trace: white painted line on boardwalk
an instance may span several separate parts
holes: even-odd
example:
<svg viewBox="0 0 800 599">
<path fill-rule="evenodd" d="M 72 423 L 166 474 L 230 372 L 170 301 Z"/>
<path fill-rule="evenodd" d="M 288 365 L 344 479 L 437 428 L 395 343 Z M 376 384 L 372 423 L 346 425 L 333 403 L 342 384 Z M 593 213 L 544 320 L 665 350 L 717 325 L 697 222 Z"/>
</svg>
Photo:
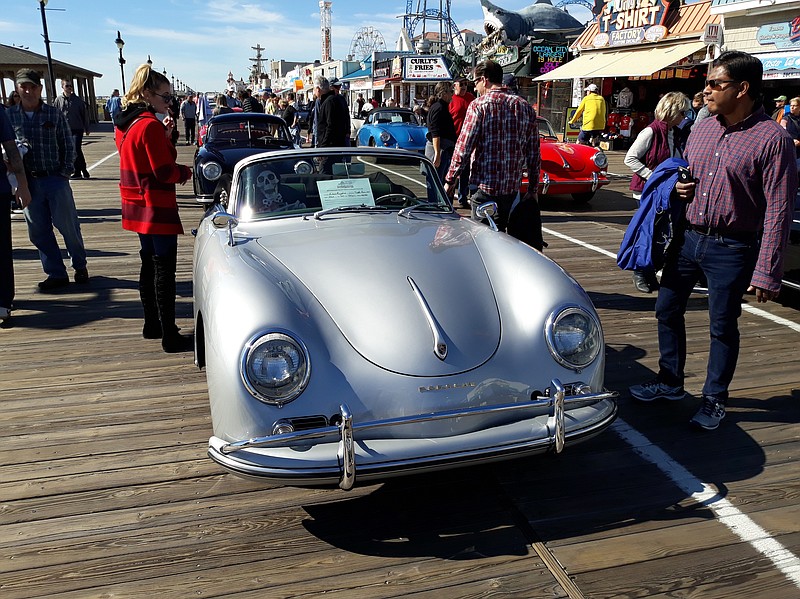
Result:
<svg viewBox="0 0 800 599">
<path fill-rule="evenodd" d="M 547 228 L 543 228 L 543 232 L 565 240 L 575 244 L 612 258 L 616 261 L 616 254 L 594 245 L 582 241 Z"/>
<path fill-rule="evenodd" d="M 634 452 L 655 465 L 671 479 L 679 488 L 693 499 L 713 511 L 717 519 L 726 526 L 743 541 L 748 543 L 769 560 L 800 589 L 800 560 L 767 532 L 739 510 L 727 499 L 721 496 L 717 490 L 702 482 L 651 442 L 643 435 L 618 418 L 610 428 L 633 448 Z"/>
<path fill-rule="evenodd" d="M 406 175 L 393 170 L 386 167 L 377 165 L 377 164 L 365 161 L 362 157 L 357 157 L 358 160 L 364 164 L 372 167 L 406 179 L 413 183 L 419 185 L 420 187 L 427 188 L 427 184 Z"/>
<path fill-rule="evenodd" d="M 685 493 L 714 512 L 715 517 L 743 541 L 748 543 L 757 551 L 772 562 L 796 587 L 800 588 L 800 559 L 782 545 L 709 485 L 702 482 L 643 435 L 634 429 L 619 417 L 610 428 L 631 446 L 636 453 L 659 468 L 666 475 Z M 743 310 L 794 330 L 800 332 L 800 325 L 791 321 L 771 314 L 759 308 L 743 304 Z M 543 227 L 544 232 L 616 260 L 616 254 L 594 245 Z"/>
<path fill-rule="evenodd" d="M 794 322 L 779 316 L 770 313 L 760 308 L 746 304 L 742 304 L 742 310 L 761 317 L 791 329 L 796 332 L 800 332 L 800 324 Z"/>
<path fill-rule="evenodd" d="M 87 170 L 90 171 L 96 167 L 102 164 L 111 158 L 117 155 L 119 153 L 116 151 L 103 158 L 94 164 L 88 167 Z"/>
</svg>

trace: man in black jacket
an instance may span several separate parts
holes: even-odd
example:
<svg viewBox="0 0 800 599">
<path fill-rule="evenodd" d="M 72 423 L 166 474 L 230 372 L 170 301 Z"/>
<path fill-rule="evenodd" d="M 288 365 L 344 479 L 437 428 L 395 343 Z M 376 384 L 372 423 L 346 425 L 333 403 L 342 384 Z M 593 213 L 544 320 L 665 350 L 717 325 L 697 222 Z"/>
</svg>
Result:
<svg viewBox="0 0 800 599">
<path fill-rule="evenodd" d="M 349 133 L 347 125 L 349 119 L 346 111 L 336 97 L 327 78 L 318 77 L 315 86 L 319 89 L 317 133 L 317 147 L 342 147 L 346 145 L 345 140 Z"/>
</svg>

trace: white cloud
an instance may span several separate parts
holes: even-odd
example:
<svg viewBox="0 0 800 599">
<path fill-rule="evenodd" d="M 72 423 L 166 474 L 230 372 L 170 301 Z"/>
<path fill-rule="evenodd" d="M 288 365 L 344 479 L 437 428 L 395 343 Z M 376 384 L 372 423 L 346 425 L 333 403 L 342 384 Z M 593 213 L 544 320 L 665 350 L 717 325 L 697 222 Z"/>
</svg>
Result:
<svg viewBox="0 0 800 599">
<path fill-rule="evenodd" d="M 280 23 L 286 21 L 282 12 L 265 10 L 258 5 L 254 4 L 235 3 L 217 4 L 213 4 L 207 7 L 202 13 L 204 21 L 223 23 L 235 23 L 257 25 L 264 25 L 272 23 Z"/>
</svg>

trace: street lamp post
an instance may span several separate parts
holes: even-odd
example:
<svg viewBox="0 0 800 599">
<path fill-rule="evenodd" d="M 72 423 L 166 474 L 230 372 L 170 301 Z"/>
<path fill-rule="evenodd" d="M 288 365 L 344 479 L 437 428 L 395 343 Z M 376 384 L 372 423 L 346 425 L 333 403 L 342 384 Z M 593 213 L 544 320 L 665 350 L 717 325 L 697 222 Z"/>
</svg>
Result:
<svg viewBox="0 0 800 599">
<path fill-rule="evenodd" d="M 114 42 L 119 50 L 119 62 L 121 71 L 122 87 L 123 94 L 127 93 L 126 92 L 125 83 L 124 68 L 125 60 L 123 57 L 123 50 L 124 42 L 121 37 L 120 32 L 121 31 L 117 31 L 117 38 Z"/>
<path fill-rule="evenodd" d="M 45 8 L 47 4 L 48 0 L 39 0 L 40 8 L 42 18 L 43 32 L 43 36 L 45 44 L 49 78 L 52 92 L 55 96 L 55 80 L 52 60 L 50 48 L 50 43 L 47 26 Z M 49 101 L 51 91 L 48 91 L 48 101 Z"/>
</svg>

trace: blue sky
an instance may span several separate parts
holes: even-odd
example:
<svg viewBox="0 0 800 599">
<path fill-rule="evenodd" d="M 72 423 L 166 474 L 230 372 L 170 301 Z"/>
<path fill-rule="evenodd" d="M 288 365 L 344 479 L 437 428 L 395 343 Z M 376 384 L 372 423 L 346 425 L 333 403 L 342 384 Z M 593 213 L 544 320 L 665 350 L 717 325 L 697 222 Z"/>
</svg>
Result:
<svg viewBox="0 0 800 599">
<path fill-rule="evenodd" d="M 92 0 L 49 0 L 46 12 L 49 36 L 52 42 L 51 47 L 53 58 L 104 74 L 94 82 L 98 95 L 107 95 L 121 83 L 117 49 L 114 43 L 118 29 L 125 43 L 124 49 L 126 85 L 136 67 L 150 56 L 156 69 L 185 82 L 196 90 L 213 91 L 223 89 L 229 70 L 238 78 L 247 78 L 254 51 L 250 47 L 261 44 L 264 58 L 311 62 L 320 57 L 319 0 L 235 0 L 218 2 L 205 0 L 135 0 L 127 2 Z M 361 27 L 370 26 L 381 31 L 388 49 L 394 49 L 406 7 L 406 0 L 332 0 L 332 41 L 334 58 L 343 58 L 348 54 L 353 37 Z M 45 55 L 41 18 L 36 0 L 2 0 L 3 9 L 0 15 L 0 39 L 4 44 L 22 46 Z M 451 0 L 451 16 L 458 27 L 483 32 L 483 17 L 479 0 Z M 494 0 L 495 5 L 516 11 L 534 0 Z M 588 9 L 572 4 L 567 10 L 583 23 L 591 17 Z M 439 0 L 428 0 L 427 8 L 439 9 Z M 417 0 L 410 2 L 415 9 Z"/>
</svg>

